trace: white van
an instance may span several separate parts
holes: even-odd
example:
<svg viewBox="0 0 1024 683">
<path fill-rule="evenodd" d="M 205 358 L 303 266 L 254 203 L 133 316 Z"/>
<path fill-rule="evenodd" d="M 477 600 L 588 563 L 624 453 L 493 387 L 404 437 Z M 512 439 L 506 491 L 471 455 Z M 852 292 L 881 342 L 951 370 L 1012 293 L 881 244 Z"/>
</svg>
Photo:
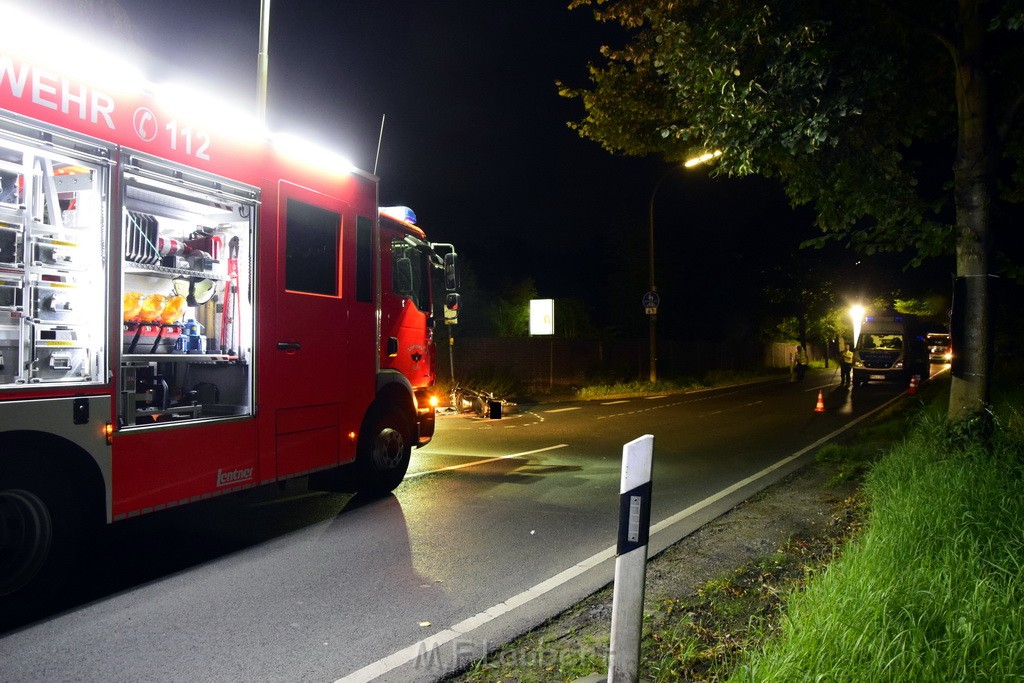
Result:
<svg viewBox="0 0 1024 683">
<path fill-rule="evenodd" d="M 886 381 L 907 384 L 913 375 L 919 375 L 923 379 L 928 376 L 928 357 L 923 334 L 918 333 L 916 320 L 911 316 L 893 314 L 878 316 L 866 316 L 862 324 L 859 337 L 854 348 L 853 379 L 854 386 L 860 386 L 872 381 Z"/>
</svg>

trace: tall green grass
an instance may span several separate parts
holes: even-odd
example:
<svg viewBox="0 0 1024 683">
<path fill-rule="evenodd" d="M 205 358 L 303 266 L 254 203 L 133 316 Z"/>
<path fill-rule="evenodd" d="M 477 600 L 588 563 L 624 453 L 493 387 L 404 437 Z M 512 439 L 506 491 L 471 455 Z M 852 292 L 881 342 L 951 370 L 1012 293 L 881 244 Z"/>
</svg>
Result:
<svg viewBox="0 0 1024 683">
<path fill-rule="evenodd" d="M 926 413 L 909 438 L 898 445 L 872 468 L 864 485 L 871 512 L 865 533 L 845 549 L 842 557 L 803 591 L 791 596 L 781 639 L 768 644 L 736 672 L 733 681 L 971 681 L 1024 679 L 1024 422 L 1017 407 L 1023 404 L 1020 396 L 1002 402 L 990 442 L 952 433 L 940 414 Z"/>
</svg>

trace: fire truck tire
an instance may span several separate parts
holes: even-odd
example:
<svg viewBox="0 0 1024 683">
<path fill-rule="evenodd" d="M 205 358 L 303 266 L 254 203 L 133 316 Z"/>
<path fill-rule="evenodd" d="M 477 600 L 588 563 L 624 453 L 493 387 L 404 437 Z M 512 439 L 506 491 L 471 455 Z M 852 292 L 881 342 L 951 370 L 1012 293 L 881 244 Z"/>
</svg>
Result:
<svg viewBox="0 0 1024 683">
<path fill-rule="evenodd" d="M 0 469 L 0 608 L 13 615 L 33 606 L 38 607 L 51 600 L 68 575 L 84 529 L 76 492 L 64 478 L 44 467 L 35 470 L 16 464 Z"/>
<path fill-rule="evenodd" d="M 356 459 L 356 474 L 357 488 L 360 493 L 371 495 L 381 495 L 391 492 L 401 483 L 409 466 L 413 438 L 410 424 L 402 414 L 394 411 L 377 411 L 368 418 L 368 429 L 363 430 Z"/>
</svg>

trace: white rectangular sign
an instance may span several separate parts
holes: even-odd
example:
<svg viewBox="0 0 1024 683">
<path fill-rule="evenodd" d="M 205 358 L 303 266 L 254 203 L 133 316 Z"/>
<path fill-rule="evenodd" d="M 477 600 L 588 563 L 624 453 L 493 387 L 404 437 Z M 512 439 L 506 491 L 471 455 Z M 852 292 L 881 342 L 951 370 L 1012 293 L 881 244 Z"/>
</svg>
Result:
<svg viewBox="0 0 1024 683">
<path fill-rule="evenodd" d="M 531 336 L 544 335 L 554 335 L 554 299 L 539 299 L 537 300 L 530 300 L 530 313 L 529 332 Z"/>
</svg>

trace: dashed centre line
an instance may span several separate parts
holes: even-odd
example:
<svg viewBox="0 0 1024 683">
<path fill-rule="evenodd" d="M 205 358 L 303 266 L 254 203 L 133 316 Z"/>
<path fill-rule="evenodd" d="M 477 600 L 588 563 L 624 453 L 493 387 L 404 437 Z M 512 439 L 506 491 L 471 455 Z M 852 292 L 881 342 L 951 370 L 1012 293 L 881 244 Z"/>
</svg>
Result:
<svg viewBox="0 0 1024 683">
<path fill-rule="evenodd" d="M 710 396 L 708 397 L 696 398 L 653 406 L 604 416 L 599 416 L 594 419 L 599 420 L 634 415 L 642 413 L 674 407 L 680 405 L 702 401 L 710 400 Z M 763 402 L 759 400 L 748 404 L 742 407 L 749 407 Z M 720 410 L 704 414 L 704 416 L 718 414 L 725 411 Z M 653 398 L 664 398 L 662 397 L 650 397 Z"/>
</svg>

